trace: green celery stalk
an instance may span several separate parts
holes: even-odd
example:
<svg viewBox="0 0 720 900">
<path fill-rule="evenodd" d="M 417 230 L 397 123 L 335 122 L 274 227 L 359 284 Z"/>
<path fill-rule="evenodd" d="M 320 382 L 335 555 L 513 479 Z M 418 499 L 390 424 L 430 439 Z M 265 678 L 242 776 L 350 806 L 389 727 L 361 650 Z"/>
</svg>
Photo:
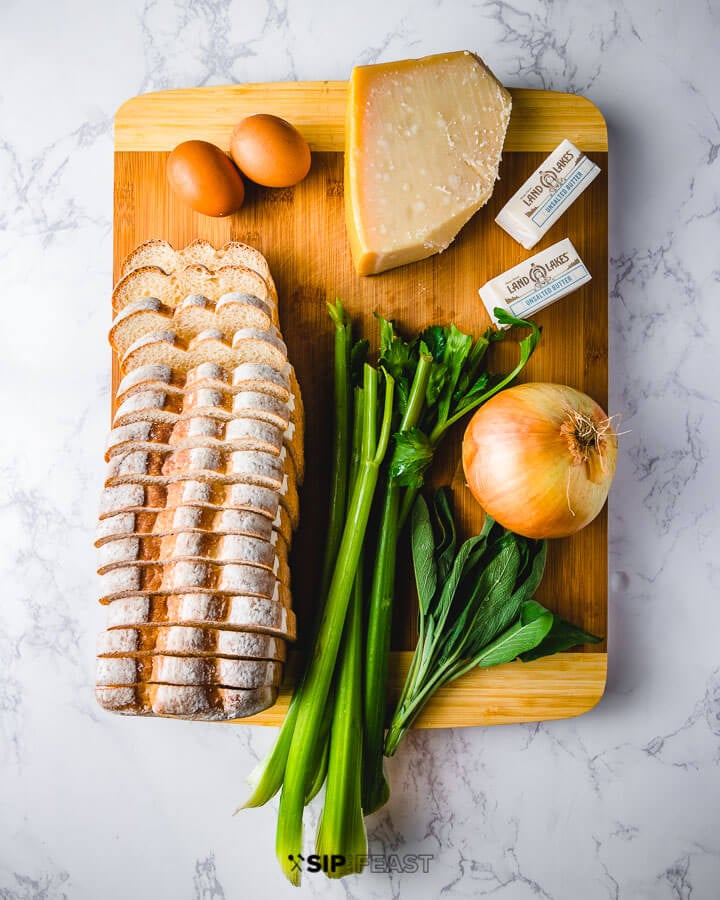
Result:
<svg viewBox="0 0 720 900">
<path fill-rule="evenodd" d="M 321 581 L 320 597 L 326 596 L 340 544 L 347 505 L 350 444 L 351 436 L 350 432 L 351 408 L 350 361 L 352 340 L 350 323 L 342 303 L 338 298 L 336 305 L 326 304 L 335 327 L 334 372 L 334 429 L 328 531 Z"/>
<path fill-rule="evenodd" d="M 305 798 L 305 805 L 308 805 L 320 791 L 326 779 L 328 768 L 330 740 L 330 728 L 329 725 L 319 737 L 319 743 L 322 749 L 320 750 L 316 759 L 316 768 Z"/>
<path fill-rule="evenodd" d="M 361 680 L 363 565 L 361 552 L 353 588 L 336 677 L 337 683 L 332 703 L 328 703 L 328 709 L 333 709 L 333 715 L 324 717 L 323 723 L 328 722 L 325 757 L 328 780 L 320 826 L 316 840 L 316 852 L 322 856 L 343 855 L 349 862 L 349 867 L 332 869 L 330 878 L 350 873 L 352 866 L 366 853 L 367 845 L 359 792 L 360 788 L 362 736 L 361 725 L 362 701 L 362 684 Z M 361 461 L 364 411 L 363 391 L 356 387 L 353 420 L 352 447 L 349 484 L 354 486 Z"/>
<path fill-rule="evenodd" d="M 364 714 L 363 792 L 362 805 L 366 816 L 384 805 L 389 796 L 389 787 L 383 771 L 383 748 L 387 698 L 388 671 L 393 600 L 395 591 L 395 570 L 399 532 L 398 521 L 401 488 L 393 478 L 388 475 L 384 494 L 370 597 L 366 646 Z M 416 427 L 423 410 L 427 385 L 433 360 L 429 353 L 421 353 L 413 378 L 405 414 L 400 425 L 400 433 Z"/>
<path fill-rule="evenodd" d="M 351 325 L 342 303 L 338 298 L 336 305 L 326 304 L 335 327 L 334 356 L 334 420 L 330 511 L 323 573 L 319 595 L 321 602 L 325 600 L 342 533 L 347 501 L 349 469 L 350 423 L 352 400 L 350 380 L 350 361 L 352 338 Z M 247 800 L 235 812 L 264 805 L 279 791 L 282 784 L 303 688 L 302 677 L 293 693 L 281 730 L 270 754 L 258 764 L 248 778 L 253 790 Z M 323 767 L 324 748 L 318 748 L 322 755 L 318 755 L 318 778 Z M 322 782 L 309 791 L 319 790 Z"/>
<path fill-rule="evenodd" d="M 309 781 L 309 771 L 315 752 L 320 722 L 327 711 L 326 706 L 349 602 L 365 535 L 379 472 L 390 438 L 393 398 L 393 379 L 385 372 L 386 390 L 380 437 L 377 441 L 378 372 L 365 364 L 363 386 L 365 403 L 362 458 L 328 594 L 327 600 L 307 669 L 286 765 L 279 809 L 276 842 L 276 855 L 286 877 L 294 884 L 299 884 L 300 875 L 291 858 L 302 852 L 302 814 Z"/>
<path fill-rule="evenodd" d="M 332 868 L 326 873 L 331 879 L 362 871 L 362 861 L 367 855 L 367 840 L 361 803 L 362 724 L 362 562 L 358 567 L 346 619 L 340 658 L 337 689 L 335 694 L 324 804 L 316 841 L 316 854 L 329 857 L 341 855 L 345 858 L 345 865 Z"/>
</svg>

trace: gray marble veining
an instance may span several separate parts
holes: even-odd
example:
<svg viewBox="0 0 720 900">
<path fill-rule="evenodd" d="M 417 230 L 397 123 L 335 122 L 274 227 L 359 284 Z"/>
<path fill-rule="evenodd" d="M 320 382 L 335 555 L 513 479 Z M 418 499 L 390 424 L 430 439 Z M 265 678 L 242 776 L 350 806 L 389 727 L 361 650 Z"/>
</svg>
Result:
<svg viewBox="0 0 720 900">
<path fill-rule="evenodd" d="M 113 5 L 80 0 L 32 5 L 9 0 L 0 7 L 0 279 L 2 286 L 0 492 L 0 899 L 14 900 L 176 897 L 218 900 L 254 895 L 293 896 L 273 861 L 276 805 L 230 817 L 245 792 L 243 778 L 271 746 L 272 731 L 115 718 L 99 711 L 92 697 L 94 641 L 102 619 L 95 605 L 92 540 L 108 408 L 109 358 L 105 340 L 111 275 L 112 117 L 120 102 L 141 91 L 229 82 L 346 77 L 353 65 L 465 47 L 481 53 L 505 84 L 580 92 L 594 101 L 607 117 L 611 142 L 610 413 L 622 413 L 624 436 L 610 508 L 610 671 L 606 696 L 594 711 L 576 720 L 497 728 L 413 733 L 389 766 L 393 801 L 368 821 L 371 853 L 428 856 L 427 873 L 370 872 L 337 883 L 309 874 L 302 890 L 313 895 L 373 898 L 454 896 L 562 900 L 713 900 L 720 895 L 720 617 L 719 513 L 720 182 L 719 7 L 713 0 L 670 1 L 438 0 L 321 4 L 315 0 L 272 0 L 253 4 L 231 0 L 135 0 Z"/>
</svg>

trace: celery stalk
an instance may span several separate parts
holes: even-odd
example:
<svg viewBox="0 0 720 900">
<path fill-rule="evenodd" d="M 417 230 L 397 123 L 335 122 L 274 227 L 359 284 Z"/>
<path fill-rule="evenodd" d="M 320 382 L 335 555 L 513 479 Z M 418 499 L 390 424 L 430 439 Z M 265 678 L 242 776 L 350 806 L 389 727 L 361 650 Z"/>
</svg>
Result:
<svg viewBox="0 0 720 900">
<path fill-rule="evenodd" d="M 316 854 L 330 858 L 342 855 L 346 861 L 343 866 L 334 867 L 327 873 L 329 877 L 339 877 L 360 870 L 356 867 L 367 851 L 367 841 L 360 797 L 362 754 L 362 645 L 363 555 L 361 551 L 356 574 L 342 641 L 333 710 L 325 799 L 316 842 Z M 354 410 L 352 449 L 349 484 L 355 484 L 361 457 L 363 430 L 363 392 L 358 390 Z"/>
<path fill-rule="evenodd" d="M 388 475 L 380 520 L 379 535 L 370 597 L 366 649 L 364 708 L 363 809 L 366 816 L 384 805 L 389 796 L 389 787 L 383 771 L 383 750 L 393 597 L 395 590 L 395 574 L 397 547 L 400 531 L 399 524 L 400 486 Z M 400 432 L 416 427 L 422 413 L 432 360 L 432 355 L 425 353 L 420 355 L 411 386 L 407 408 L 400 425 Z"/>
<path fill-rule="evenodd" d="M 352 402 L 350 379 L 350 359 L 352 339 L 351 324 L 341 301 L 337 300 L 336 305 L 328 304 L 328 311 L 335 326 L 334 357 L 334 419 L 330 511 L 324 564 L 319 597 L 324 602 L 341 538 L 346 508 L 348 489 L 350 432 L 350 421 Z M 288 754 L 297 717 L 297 711 L 302 689 L 302 678 L 293 694 L 277 740 L 270 754 L 256 766 L 248 779 L 253 789 L 249 798 L 235 812 L 264 805 L 276 794 L 282 785 Z M 318 768 L 315 775 L 319 778 L 324 765 L 321 755 L 317 761 Z M 311 786 L 312 797 L 322 785 L 322 779 L 319 784 Z M 326 748 L 317 748 L 324 754 Z"/>
<path fill-rule="evenodd" d="M 344 857 L 345 863 L 331 868 L 327 873 L 331 879 L 362 871 L 362 861 L 367 855 L 367 840 L 361 803 L 362 717 L 362 580 L 360 563 L 356 576 L 344 629 L 332 722 L 325 800 L 316 841 L 316 854 L 330 858 L 340 856 Z"/>
<path fill-rule="evenodd" d="M 315 753 L 320 722 L 327 711 L 326 706 L 350 598 L 377 482 L 379 469 L 387 449 L 391 428 L 394 380 L 385 372 L 386 390 L 380 438 L 376 440 L 377 422 L 378 372 L 365 364 L 363 385 L 364 397 L 363 453 L 357 480 L 354 488 L 325 607 L 307 669 L 286 765 L 279 809 L 275 852 L 286 877 L 294 884 L 299 884 L 299 873 L 292 859 L 302 851 L 302 817 L 305 797 L 309 786 L 309 772 Z"/>
<path fill-rule="evenodd" d="M 337 300 L 336 305 L 326 304 L 335 327 L 334 380 L 334 418 L 332 464 L 328 529 L 321 581 L 320 597 L 326 596 L 341 539 L 347 504 L 350 445 L 351 391 L 350 380 L 351 326 L 341 300 Z"/>
</svg>

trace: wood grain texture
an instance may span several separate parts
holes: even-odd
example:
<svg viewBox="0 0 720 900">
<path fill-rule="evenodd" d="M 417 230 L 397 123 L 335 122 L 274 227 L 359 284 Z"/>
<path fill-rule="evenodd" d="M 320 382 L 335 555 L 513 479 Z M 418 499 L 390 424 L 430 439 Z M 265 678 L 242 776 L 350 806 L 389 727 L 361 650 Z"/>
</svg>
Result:
<svg viewBox="0 0 720 900">
<path fill-rule="evenodd" d="M 302 133 L 315 152 L 342 152 L 344 148 L 344 123 L 347 86 L 346 81 L 320 81 L 316 82 L 283 82 L 219 86 L 158 92 L 140 95 L 125 102 L 115 115 L 115 151 L 170 150 L 184 140 L 201 137 L 228 151 L 231 130 L 243 117 L 260 112 L 278 115 L 291 121 Z M 607 129 L 600 111 L 587 99 L 572 94 L 512 88 L 513 112 L 505 144 L 506 152 L 541 150 L 550 152 L 566 137 L 585 151 L 607 151 Z"/>
<path fill-rule="evenodd" d="M 528 257 L 528 253 L 493 223 L 498 210 L 560 140 L 567 136 L 589 150 L 593 141 L 607 147 L 603 119 L 584 98 L 546 92 L 516 91 L 511 131 L 515 136 L 503 156 L 501 178 L 488 205 L 475 216 L 445 253 L 374 277 L 360 278 L 352 267 L 344 222 L 342 153 L 315 151 L 309 178 L 294 188 L 274 190 L 249 186 L 244 208 L 230 218 L 212 219 L 194 213 L 170 193 L 164 177 L 168 148 L 184 137 L 200 137 L 227 144 L 225 129 L 249 110 L 219 105 L 219 91 L 256 105 L 251 108 L 288 115 L 318 137 L 314 146 L 342 147 L 341 82 L 197 89 L 138 97 L 122 106 L 116 121 L 114 262 L 116 278 L 124 255 L 146 239 L 165 238 L 178 248 L 199 237 L 220 246 L 229 239 L 248 242 L 266 255 L 278 287 L 283 332 L 303 390 L 307 414 L 306 479 L 301 495 L 302 523 L 294 543 L 292 559 L 293 595 L 298 621 L 300 651 L 312 618 L 327 514 L 333 333 L 324 303 L 342 297 L 361 333 L 377 344 L 376 311 L 393 320 L 408 336 L 431 322 L 449 323 L 478 334 L 490 323 L 476 291 L 484 282 Z M 597 149 L 589 153 L 602 173 L 535 249 L 539 250 L 569 236 L 594 277 L 591 283 L 536 316 L 545 333 L 523 376 L 524 381 L 557 381 L 589 393 L 607 410 L 607 153 Z M 605 686 L 605 652 L 579 653 L 469 675 L 434 701 L 417 726 L 437 727 L 546 719 L 579 714 L 596 703 Z M 597 634 L 607 634 L 607 519 L 605 509 L 594 523 L 574 537 L 551 542 L 547 572 L 536 597 L 548 607 Z M 461 527 L 467 536 L 478 529 L 482 514 L 464 485 L 460 456 L 462 422 L 444 443 L 433 470 L 431 485 L 451 484 Z M 416 608 L 407 558 L 398 558 L 398 604 L 393 626 L 394 671 L 399 674 L 416 639 Z M 513 367 L 517 355 L 513 345 L 494 345 L 491 364 L 496 371 Z M 247 722 L 277 724 L 285 707 L 279 704 Z M 542 122 L 554 122 L 553 130 L 536 130 Z M 113 362 L 113 385 L 117 385 L 117 364 Z M 165 149 L 147 149 L 159 141 Z"/>
<path fill-rule="evenodd" d="M 506 724 L 565 718 L 583 713 L 594 707 L 602 698 L 606 672 L 606 653 L 565 653 L 526 664 L 518 662 L 472 672 L 436 693 L 419 715 L 413 728 L 459 727 Z M 290 657 L 288 671 L 277 701 L 273 707 L 255 716 L 234 721 L 248 724 L 281 725 L 285 717 L 298 667 L 298 659 Z M 412 654 L 409 650 L 392 653 L 388 697 L 388 717 L 396 703 L 409 668 Z"/>
</svg>

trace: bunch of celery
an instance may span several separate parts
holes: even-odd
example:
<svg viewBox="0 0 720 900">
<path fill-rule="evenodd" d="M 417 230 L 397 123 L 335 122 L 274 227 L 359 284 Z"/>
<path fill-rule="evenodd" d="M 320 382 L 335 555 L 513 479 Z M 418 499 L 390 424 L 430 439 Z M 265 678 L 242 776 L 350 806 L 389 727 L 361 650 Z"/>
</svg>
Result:
<svg viewBox="0 0 720 900">
<path fill-rule="evenodd" d="M 392 324 L 380 318 L 381 340 L 378 370 L 364 362 L 367 343 L 353 344 L 350 324 L 341 302 L 329 307 L 335 327 L 335 418 L 330 519 L 320 594 L 320 614 L 310 655 L 274 748 L 251 776 L 255 788 L 245 807 L 261 806 L 281 789 L 275 853 L 289 881 L 299 884 L 299 868 L 294 864 L 302 850 L 302 809 L 326 783 L 325 797 L 315 852 L 345 858 L 346 864 L 329 873 L 337 877 L 359 869 L 367 848 L 363 817 L 386 801 L 388 792 L 382 766 L 390 631 L 398 537 L 439 443 L 452 425 L 511 382 L 523 367 L 538 343 L 540 332 L 536 325 L 507 316 L 505 324 L 532 329 L 519 343 L 520 360 L 509 376 L 491 377 L 484 369 L 484 358 L 491 340 L 503 338 L 507 332 L 485 334 L 476 340 L 453 327 L 432 326 L 408 344 L 395 334 Z M 368 539 L 368 521 L 378 485 L 377 543 Z M 367 610 L 363 604 L 362 553 L 372 572 Z"/>
<path fill-rule="evenodd" d="M 353 388 L 351 372 L 358 369 L 366 345 L 352 346 L 351 327 L 340 301 L 329 309 L 335 325 L 335 420 L 330 522 L 319 617 L 309 658 L 273 751 L 251 776 L 255 788 L 244 807 L 262 806 L 281 789 L 275 853 L 285 874 L 293 884 L 299 884 L 301 870 L 293 862 L 302 857 L 303 808 L 327 780 L 322 820 L 317 839 L 318 852 L 346 856 L 347 866 L 335 870 L 336 877 L 352 871 L 367 850 L 360 798 L 361 712 L 361 656 L 362 652 L 360 559 L 380 468 L 390 442 L 395 381 L 386 371 L 362 363 L 362 384 Z"/>
</svg>

